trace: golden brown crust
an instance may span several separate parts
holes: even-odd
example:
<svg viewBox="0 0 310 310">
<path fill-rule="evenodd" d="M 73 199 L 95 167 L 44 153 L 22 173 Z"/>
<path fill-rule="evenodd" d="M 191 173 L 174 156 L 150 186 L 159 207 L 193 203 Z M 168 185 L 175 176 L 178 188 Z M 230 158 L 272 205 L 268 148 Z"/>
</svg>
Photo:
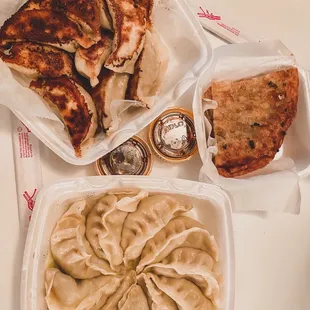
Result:
<svg viewBox="0 0 310 310">
<path fill-rule="evenodd" d="M 95 104 L 97 112 L 98 118 L 98 130 L 103 130 L 104 126 L 103 125 L 103 118 L 107 116 L 105 112 L 105 101 L 106 96 L 107 84 L 110 78 L 113 76 L 114 72 L 104 68 L 103 67 L 98 77 L 99 81 L 99 84 L 91 90 L 91 95 Z"/>
<path fill-rule="evenodd" d="M 101 22 L 101 26 L 104 28 L 108 29 L 112 31 L 113 29 L 113 24 L 112 20 L 108 7 L 106 0 L 99 0 L 99 6 L 101 6 L 101 10 L 103 11 L 104 18 L 107 19 L 103 22 Z"/>
<path fill-rule="evenodd" d="M 0 51 L 0 58 L 10 66 L 14 67 L 19 66 L 28 69 L 35 70 L 39 76 L 52 77 L 59 77 L 64 75 L 72 78 L 76 77 L 75 69 L 73 65 L 73 61 L 69 54 L 64 51 L 58 49 L 53 47 L 48 46 L 44 46 L 37 44 L 29 42 L 22 42 L 13 44 L 9 51 Z"/>
<path fill-rule="evenodd" d="M 67 129 L 73 146 L 78 157 L 81 155 L 81 145 L 87 136 L 91 126 L 92 115 L 88 108 L 87 104 L 84 97 L 80 92 L 76 85 L 68 77 L 62 77 L 54 79 L 40 79 L 36 81 L 31 81 L 30 88 L 34 90 L 48 102 L 50 103 L 52 108 L 62 119 Z"/>
<path fill-rule="evenodd" d="M 48 10 L 57 11 L 62 11 L 66 13 L 68 17 L 77 23 L 83 28 L 86 24 L 94 39 L 95 37 L 97 42 L 100 38 L 100 13 L 99 4 L 98 0 L 29 0 L 22 8 L 22 10 L 44 9 Z"/>
<path fill-rule="evenodd" d="M 117 72 L 124 72 L 133 73 L 133 68 L 128 70 L 125 65 L 132 61 L 136 61 L 143 47 L 146 29 L 146 10 L 137 5 L 134 0 L 107 0 L 109 9 L 113 22 L 114 33 L 115 33 L 113 44 L 113 50 L 106 62 L 105 66 L 110 69 Z"/>
<path fill-rule="evenodd" d="M 212 86 L 212 99 L 218 103 L 218 108 L 213 111 L 213 127 L 218 146 L 218 153 L 215 157 L 215 164 L 220 174 L 226 177 L 234 177 L 243 175 L 264 167 L 273 159 L 283 143 L 284 138 L 296 115 L 297 109 L 299 82 L 298 70 L 294 68 L 278 71 L 252 78 L 238 81 L 232 81 L 214 82 Z"/>
<path fill-rule="evenodd" d="M 134 74 L 130 76 L 126 93 L 126 99 L 131 100 L 141 101 L 141 98 L 139 98 L 138 93 L 138 85 L 140 80 L 141 64 L 143 56 L 144 50 L 143 50 L 140 55 L 138 59 L 135 64 Z"/>
<path fill-rule="evenodd" d="M 82 58 L 86 60 L 89 65 L 94 65 L 98 63 L 100 59 L 102 54 L 106 51 L 111 49 L 111 43 L 113 38 L 111 33 L 107 31 L 101 31 L 101 39 L 95 44 L 89 48 L 87 49 L 80 48 L 79 50 L 79 54 Z"/>
<path fill-rule="evenodd" d="M 78 25 L 67 17 L 65 13 L 60 11 L 40 10 L 31 10 L 29 11 L 19 11 L 5 22 L 0 31 L 0 40 L 2 46 L 10 42 L 23 41 L 31 41 L 49 44 L 58 45 L 61 49 L 63 44 L 68 44 L 74 41 L 85 48 L 90 48 L 94 43 L 86 34 L 82 32 Z"/>
<path fill-rule="evenodd" d="M 147 21 L 147 28 L 150 29 L 152 28 L 152 13 L 154 5 L 154 1 L 152 0 L 134 0 L 136 4 L 140 6 L 141 8 L 145 10 L 145 14 Z"/>
</svg>

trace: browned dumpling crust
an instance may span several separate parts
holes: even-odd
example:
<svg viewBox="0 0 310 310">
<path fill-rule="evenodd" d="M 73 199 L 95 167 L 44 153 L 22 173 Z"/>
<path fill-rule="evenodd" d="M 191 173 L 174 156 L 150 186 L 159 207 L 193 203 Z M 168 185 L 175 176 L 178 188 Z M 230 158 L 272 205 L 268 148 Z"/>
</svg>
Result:
<svg viewBox="0 0 310 310">
<path fill-rule="evenodd" d="M 74 52 L 79 45 L 85 48 L 92 46 L 95 42 L 88 37 L 80 28 L 78 24 L 69 19 L 65 13 L 60 11 L 52 11 L 44 9 L 42 10 L 37 10 L 33 10 L 25 11 L 21 10 L 16 13 L 4 23 L 0 31 L 0 44 L 5 45 L 11 42 L 28 41 L 37 42 L 52 45 L 70 52 Z"/>
<path fill-rule="evenodd" d="M 69 134 L 72 145 L 73 146 L 77 157 L 81 157 L 81 145 L 95 134 L 97 127 L 97 116 L 93 102 L 90 96 L 78 84 L 66 77 L 59 77 L 61 78 L 49 79 L 40 79 L 36 81 L 31 81 L 30 88 L 37 92 L 41 97 L 47 101 L 55 113 L 63 122 Z"/>
<path fill-rule="evenodd" d="M 9 67 L 27 75 L 27 76 L 34 77 L 42 76 L 47 77 L 54 77 L 67 76 L 72 78 L 76 78 L 76 71 L 73 64 L 73 61 L 69 54 L 63 51 L 53 47 L 41 45 L 29 42 L 20 42 L 12 44 L 11 48 L 8 51 L 0 50 L 0 57 Z"/>
</svg>

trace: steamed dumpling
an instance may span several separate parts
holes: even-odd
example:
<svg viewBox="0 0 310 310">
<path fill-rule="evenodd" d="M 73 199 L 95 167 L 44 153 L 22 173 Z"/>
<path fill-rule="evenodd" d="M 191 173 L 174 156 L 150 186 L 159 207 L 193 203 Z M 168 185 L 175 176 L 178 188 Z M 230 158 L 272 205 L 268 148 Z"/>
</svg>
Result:
<svg viewBox="0 0 310 310">
<path fill-rule="evenodd" d="M 117 291 L 109 298 L 104 306 L 101 310 L 118 310 L 118 304 L 123 297 L 124 295 L 132 285 L 136 284 L 137 280 L 135 271 L 132 270 L 126 274 L 123 281 Z"/>
<path fill-rule="evenodd" d="M 125 197 L 119 196 L 119 198 L 115 195 L 107 195 L 100 199 L 92 209 L 87 217 L 86 226 L 86 236 L 97 256 L 108 261 L 113 269 L 122 264 L 123 260 L 123 250 L 120 244 L 123 224 L 129 212 L 135 211 L 139 202 L 148 195 L 147 192 L 142 191 L 133 197 Z"/>
<path fill-rule="evenodd" d="M 162 291 L 157 288 L 157 287 L 147 274 L 143 273 L 139 275 L 138 284 L 145 288 L 143 289 L 145 290 L 149 300 L 149 306 L 151 310 L 178 310 L 178 308 L 175 302 L 167 295 Z"/>
<path fill-rule="evenodd" d="M 56 263 L 67 273 L 77 279 L 90 279 L 105 274 L 116 274 L 110 267 L 108 262 L 96 256 L 85 236 L 85 227 L 86 217 L 89 211 L 89 207 L 87 205 L 85 199 L 74 203 L 64 215 L 60 219 L 57 223 L 51 236 L 51 250 Z"/>
<path fill-rule="evenodd" d="M 123 252 L 120 246 L 120 239 L 122 226 L 127 214 L 127 213 L 114 208 L 118 198 L 114 195 L 107 195 L 100 199 L 90 212 L 87 218 L 86 225 L 86 235 L 96 255 L 101 258 L 109 261 L 112 268 L 114 268 L 122 263 Z"/>
<path fill-rule="evenodd" d="M 186 269 L 198 274 L 201 272 L 196 270 L 208 270 L 210 273 L 213 270 L 215 262 L 213 258 L 206 252 L 202 250 L 194 248 L 186 247 L 182 247 L 174 250 L 165 258 L 159 263 L 151 265 L 149 265 L 144 269 L 147 270 L 155 266 L 160 267 L 170 266 L 166 268 L 174 268 L 175 270 L 182 269 Z"/>
<path fill-rule="evenodd" d="M 149 308 L 148 304 L 147 299 L 142 289 L 139 285 L 134 285 L 132 286 L 131 286 L 123 297 L 120 301 L 118 305 L 118 309 L 123 310 L 148 310 Z"/>
<path fill-rule="evenodd" d="M 154 264 L 154 266 L 146 269 L 148 270 L 145 271 L 154 273 L 154 274 L 176 279 L 185 279 L 190 281 L 195 284 L 199 288 L 206 298 L 210 299 L 215 306 L 220 307 L 220 288 L 219 284 L 213 274 L 208 271 L 204 270 L 202 271 L 203 275 L 196 274 L 190 271 L 186 272 L 183 268 L 177 270 L 170 268 L 168 264 L 163 266 L 160 264 Z"/>
<path fill-rule="evenodd" d="M 172 220 L 165 226 L 152 238 L 146 244 L 141 255 L 141 259 L 137 268 L 137 272 L 141 272 L 144 267 L 149 264 L 159 262 L 171 253 L 175 249 L 181 247 L 189 247 L 199 249 L 205 251 L 210 254 L 213 259 L 218 260 L 218 246 L 213 236 L 210 235 L 208 231 L 204 229 L 202 224 L 188 217 L 181 216 Z"/>
<path fill-rule="evenodd" d="M 214 308 L 210 300 L 205 297 L 197 286 L 191 282 L 185 279 L 177 279 L 169 278 L 162 276 L 158 276 L 153 274 L 149 274 L 150 277 L 154 282 L 158 288 L 164 292 L 174 300 L 178 305 L 180 309 L 185 310 L 213 310 Z"/>
<path fill-rule="evenodd" d="M 217 307 L 219 304 L 219 295 L 220 289 L 219 284 L 212 272 L 214 261 L 212 257 L 206 252 L 192 248 L 177 248 L 160 263 L 150 265 L 145 268 L 145 272 L 151 272 L 168 277 L 179 279 L 180 278 L 184 278 L 193 282 L 198 286 L 207 298 L 209 298 Z"/>
<path fill-rule="evenodd" d="M 99 310 L 104 304 L 109 296 L 115 292 L 121 283 L 122 277 L 116 276 L 102 276 L 89 280 L 85 280 L 77 281 L 70 276 L 62 273 L 62 272 L 55 268 L 46 269 L 45 278 L 46 300 L 49 310 Z"/>
<path fill-rule="evenodd" d="M 148 197 L 149 193 L 143 190 L 139 191 L 134 191 L 124 192 L 114 191 L 113 194 L 117 196 L 119 200 L 118 201 L 116 205 L 116 208 L 122 211 L 131 213 L 136 211 L 139 203 L 143 199 L 147 197 Z"/>
<path fill-rule="evenodd" d="M 174 197 L 165 195 L 154 195 L 143 200 L 139 205 L 136 211 L 128 215 L 124 223 L 121 245 L 124 251 L 124 262 L 126 266 L 132 264 L 140 255 L 147 241 L 157 233 L 164 227 L 165 227 L 170 220 L 183 212 L 189 211 L 193 206 L 184 204 L 183 204 Z"/>
</svg>

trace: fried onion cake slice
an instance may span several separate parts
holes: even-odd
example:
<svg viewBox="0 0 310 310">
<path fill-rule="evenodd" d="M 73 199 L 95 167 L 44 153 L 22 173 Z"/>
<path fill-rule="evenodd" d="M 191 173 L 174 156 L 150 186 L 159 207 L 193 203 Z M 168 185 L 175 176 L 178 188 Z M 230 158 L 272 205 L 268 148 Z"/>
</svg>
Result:
<svg viewBox="0 0 310 310">
<path fill-rule="evenodd" d="M 93 88 L 99 83 L 98 76 L 100 73 L 102 67 L 107 58 L 110 54 L 112 50 L 112 45 L 113 39 L 111 33 L 106 31 L 102 31 L 101 40 L 97 43 L 88 49 L 80 48 L 77 51 L 75 55 L 75 65 L 78 72 L 82 75 L 90 79 L 90 83 Z"/>
<path fill-rule="evenodd" d="M 218 153 L 215 157 L 215 164 L 218 170 L 219 174 L 225 177 L 235 177 L 244 175 L 264 167 L 273 160 L 283 143 L 284 138 L 296 115 L 297 111 L 299 84 L 299 76 L 297 68 L 290 68 L 278 71 L 243 80 L 214 82 L 212 85 L 212 99 L 217 102 L 218 106 L 213 112 L 213 130 L 218 146 Z"/>
<path fill-rule="evenodd" d="M 22 73 L 32 78 L 36 78 L 41 76 L 46 77 L 54 77 L 67 76 L 76 79 L 76 72 L 73 64 L 73 60 L 68 53 L 53 47 L 41 45 L 30 42 L 20 42 L 12 44 L 9 50 L 0 50 L 0 57 L 10 68 Z"/>
<path fill-rule="evenodd" d="M 80 86 L 73 81 L 66 77 L 59 77 L 61 78 L 46 79 L 42 78 L 31 82 L 30 88 L 39 94 L 49 105 L 54 112 L 64 124 L 69 136 L 77 157 L 81 156 L 82 145 L 95 135 L 97 128 L 97 115 L 94 103 L 89 94 Z"/>
<path fill-rule="evenodd" d="M 60 11 L 40 10 L 35 9 L 26 11 L 21 10 L 16 13 L 4 23 L 0 31 L 0 44 L 3 46 L 11 42 L 26 41 L 36 42 L 51 45 L 70 52 L 75 52 L 78 46 L 88 48 L 94 44 L 94 41 L 89 38 L 84 32 L 82 32 L 78 24 L 69 19 L 65 13 Z"/>
<path fill-rule="evenodd" d="M 157 95 L 159 91 L 168 67 L 168 54 L 167 50 L 156 33 L 152 33 L 147 29 L 144 48 L 140 55 L 138 60 L 135 65 L 135 69 L 134 74 L 130 76 L 130 78 L 126 95 L 126 99 L 139 101 L 149 108 L 153 107 Z"/>
<path fill-rule="evenodd" d="M 134 71 L 134 66 L 143 48 L 145 39 L 146 25 L 146 11 L 138 5 L 136 5 L 134 0 L 107 0 L 108 7 L 112 18 L 114 32 L 113 49 L 111 54 L 106 61 L 105 67 L 113 71 L 121 73 L 128 73 L 132 74 Z"/>
<path fill-rule="evenodd" d="M 125 99 L 125 96 L 129 78 L 129 74 L 123 73 L 116 73 L 105 68 L 102 69 L 99 76 L 99 83 L 96 87 L 91 90 L 91 95 L 94 101 L 97 110 L 98 118 L 98 124 L 104 131 L 108 130 L 111 124 L 112 119 L 110 111 L 110 107 L 113 100 L 121 100 Z"/>
<path fill-rule="evenodd" d="M 61 11 L 65 12 L 68 17 L 75 22 L 80 25 L 81 29 L 92 39 L 96 42 L 100 40 L 100 13 L 99 0 L 29 0 L 22 8 L 22 10 L 31 10 L 35 9 L 40 10 L 44 9 L 54 11 Z"/>
</svg>

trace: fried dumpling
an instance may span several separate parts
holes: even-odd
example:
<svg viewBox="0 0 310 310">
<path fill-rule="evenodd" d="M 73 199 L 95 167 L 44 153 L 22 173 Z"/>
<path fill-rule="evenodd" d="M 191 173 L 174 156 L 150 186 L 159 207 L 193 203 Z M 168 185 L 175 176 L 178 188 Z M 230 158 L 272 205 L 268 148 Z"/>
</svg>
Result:
<svg viewBox="0 0 310 310">
<path fill-rule="evenodd" d="M 153 106 L 157 95 L 159 91 L 168 66 L 168 53 L 166 48 L 161 41 L 158 35 L 147 30 L 146 33 L 146 37 L 144 47 L 135 65 L 134 74 L 130 77 L 126 94 L 126 98 L 142 102 L 149 108 Z"/>
<path fill-rule="evenodd" d="M 78 24 L 69 19 L 65 13 L 60 11 L 40 10 L 34 10 L 25 11 L 21 10 L 16 13 L 4 23 L 0 30 L 0 43 L 2 46 L 12 42 L 25 41 L 29 41 L 47 44 L 63 49 L 69 52 L 75 52 L 78 46 L 88 48 L 94 44 L 95 42 L 88 37 L 84 32 L 82 32 Z"/>
<path fill-rule="evenodd" d="M 41 76 L 46 77 L 54 77 L 67 76 L 74 79 L 76 76 L 72 58 L 66 52 L 50 46 L 46 46 L 28 42 L 13 43 L 9 50 L 0 50 L 0 57 L 10 68 L 22 73 L 32 78 L 36 78 Z"/>
<path fill-rule="evenodd" d="M 149 308 L 148 304 L 147 299 L 142 289 L 139 285 L 132 285 L 128 290 L 118 304 L 118 309 L 123 310 L 148 310 Z"/>
<path fill-rule="evenodd" d="M 136 284 L 137 280 L 135 271 L 132 270 L 125 275 L 124 279 L 121 284 L 117 291 L 110 297 L 109 298 L 106 303 L 102 308 L 101 310 L 118 310 L 118 304 L 123 297 L 124 295 L 132 285 Z"/>
<path fill-rule="evenodd" d="M 97 202 L 88 215 L 86 223 L 86 236 L 97 256 L 108 261 L 113 269 L 122 264 L 123 260 L 123 250 L 120 244 L 123 224 L 128 214 L 126 207 L 122 201 L 122 197 L 119 201 L 117 195 L 106 195 Z M 135 205 L 137 209 L 139 201 L 147 196 L 147 192 L 140 191 L 135 197 L 131 197 L 129 209 L 135 198 Z M 120 204 L 122 207 L 123 211 L 118 208 Z"/>
<path fill-rule="evenodd" d="M 192 207 L 191 205 L 187 205 L 182 203 L 172 196 L 164 195 L 154 195 L 142 200 L 135 212 L 129 214 L 124 222 L 121 245 L 124 251 L 124 260 L 125 266 L 127 266 L 134 262 L 140 255 L 147 241 L 159 232 L 170 220 L 184 212 L 189 211 Z"/>
<path fill-rule="evenodd" d="M 152 24 L 152 16 L 154 4 L 154 0 L 135 0 L 135 3 L 140 6 L 145 11 L 144 15 L 145 13 L 147 24 L 147 29 L 151 30 L 153 25 Z"/>
<path fill-rule="evenodd" d="M 141 259 L 137 268 L 137 272 L 141 272 L 144 267 L 149 264 L 159 262 L 169 255 L 174 249 L 182 247 L 189 247 L 199 249 L 205 251 L 216 261 L 218 260 L 219 252 L 218 246 L 213 235 L 212 237 L 207 230 L 205 230 L 202 224 L 188 217 L 180 216 L 173 219 L 157 233 L 154 237 L 149 239 L 144 247 L 141 255 Z"/>
<path fill-rule="evenodd" d="M 93 279 L 85 280 L 76 280 L 70 276 L 63 273 L 57 269 L 53 268 L 46 269 L 45 279 L 46 300 L 49 310 L 100 310 L 107 300 L 117 289 L 120 285 L 123 277 L 117 276 L 101 276 Z"/>
<path fill-rule="evenodd" d="M 100 9 L 98 0 L 74 0 L 76 1 L 68 0 L 29 0 L 22 8 L 22 10 L 45 9 L 55 11 L 61 11 L 65 12 L 68 17 L 72 20 L 79 24 L 82 30 L 92 39 L 97 42 L 100 38 Z"/>
<path fill-rule="evenodd" d="M 98 76 L 104 63 L 111 52 L 112 48 L 112 37 L 110 33 L 102 31 L 101 37 L 100 41 L 91 47 L 87 49 L 82 48 L 78 48 L 75 55 L 75 65 L 78 72 L 82 75 L 90 79 L 90 83 L 93 88 L 99 83 Z"/>
<path fill-rule="evenodd" d="M 91 90 L 91 94 L 96 106 L 97 111 L 98 115 L 98 120 L 99 124 L 103 129 L 108 130 L 111 124 L 112 118 L 110 110 L 111 104 L 114 100 L 124 100 L 125 98 L 126 91 L 129 78 L 129 75 L 125 73 L 116 73 L 112 71 L 102 68 L 101 72 L 98 78 L 99 79 L 99 83 L 96 87 Z"/>
<path fill-rule="evenodd" d="M 85 227 L 86 217 L 89 211 L 89 207 L 84 199 L 73 204 L 72 204 L 68 211 L 61 217 L 53 231 L 51 237 L 51 249 L 53 257 L 57 264 L 67 273 L 77 279 L 90 279 L 104 274 L 105 275 L 116 274 L 111 269 L 107 261 L 104 260 L 97 257 L 93 251 L 85 235 Z"/>
<path fill-rule="evenodd" d="M 153 281 L 146 273 L 143 273 L 139 275 L 138 280 L 139 285 L 143 288 L 147 295 L 148 299 L 149 306 L 151 310 L 178 310 L 178 308 L 175 302 L 167 295 L 164 292 L 157 288 Z"/>
<path fill-rule="evenodd" d="M 140 54 L 144 45 L 146 28 L 146 17 L 145 10 L 140 7 L 141 6 L 136 5 L 134 0 L 107 0 L 108 7 L 112 18 L 114 31 L 113 49 L 111 54 L 105 62 L 105 67 L 113 71 L 121 73 L 128 73 L 132 74 L 134 71 L 134 65 Z"/>
<path fill-rule="evenodd" d="M 219 298 L 220 288 L 217 280 L 212 271 L 214 264 L 214 260 L 207 252 L 192 248 L 179 248 L 174 250 L 174 251 L 159 263 L 147 266 L 143 272 L 150 272 L 168 277 L 177 279 L 184 278 L 193 282 L 199 287 L 205 296 L 212 301 L 214 305 L 219 306 Z"/>
<path fill-rule="evenodd" d="M 89 94 L 78 84 L 66 77 L 59 77 L 61 78 L 49 79 L 40 79 L 36 81 L 31 81 L 30 88 L 38 93 L 42 98 L 46 100 L 49 105 L 55 113 L 63 122 L 69 134 L 69 136 L 77 157 L 81 156 L 82 146 L 87 142 L 95 135 L 97 128 L 97 115 L 94 103 Z"/>
<path fill-rule="evenodd" d="M 100 15 L 101 27 L 105 29 L 113 31 L 113 27 L 112 20 L 107 4 L 106 0 L 99 0 L 100 11 Z"/>
<path fill-rule="evenodd" d="M 174 300 L 178 305 L 180 309 L 185 310 L 214 310 L 214 307 L 210 300 L 205 297 L 197 286 L 190 281 L 183 279 L 178 279 L 168 278 L 163 276 L 159 276 L 152 274 L 148 274 L 149 276 L 154 282 L 158 288 L 164 292 Z"/>
</svg>

